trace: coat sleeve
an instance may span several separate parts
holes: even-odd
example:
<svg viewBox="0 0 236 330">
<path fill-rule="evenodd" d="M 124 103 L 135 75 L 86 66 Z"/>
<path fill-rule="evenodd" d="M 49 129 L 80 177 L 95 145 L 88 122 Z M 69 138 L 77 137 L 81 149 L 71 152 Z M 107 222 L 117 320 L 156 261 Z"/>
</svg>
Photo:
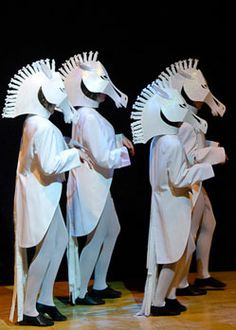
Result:
<svg viewBox="0 0 236 330">
<path fill-rule="evenodd" d="M 47 127 L 47 129 L 41 129 L 36 135 L 34 143 L 34 152 L 42 172 L 46 175 L 51 175 L 60 174 L 70 170 L 81 165 L 79 151 L 74 148 L 68 149 L 64 143 L 62 134 L 61 136 L 55 131 L 53 127 Z"/>
<path fill-rule="evenodd" d="M 195 151 L 194 158 L 194 162 L 197 163 L 207 162 L 213 165 L 215 164 L 224 163 L 226 159 L 225 149 L 222 147 L 208 146 L 210 147 L 200 148 Z"/>
<path fill-rule="evenodd" d="M 106 129 L 99 120 L 98 120 L 93 116 L 88 116 L 87 120 L 83 123 L 83 131 L 82 136 L 83 144 L 90 150 L 91 156 L 97 164 L 101 167 L 111 169 L 119 168 L 130 165 L 130 160 L 129 156 L 128 149 L 124 146 L 117 144 L 116 138 L 115 134 L 108 133 Z"/>
<path fill-rule="evenodd" d="M 208 140 L 207 139 L 205 140 L 206 146 L 210 146 L 219 147 L 219 142 Z"/>
<path fill-rule="evenodd" d="M 197 164 L 189 167 L 187 160 L 184 153 L 184 150 L 179 140 L 175 139 L 170 141 L 172 142 L 165 146 L 167 157 L 167 164 L 169 179 L 172 185 L 177 188 L 191 187 L 192 184 L 208 179 L 214 176 L 213 169 L 211 165 L 207 163 Z"/>
<path fill-rule="evenodd" d="M 187 157 L 190 164 L 193 165 L 193 164 L 206 162 L 212 165 L 226 162 L 225 161 L 226 157 L 225 151 L 223 147 L 219 147 L 217 142 L 205 140 L 206 145 L 199 148 L 196 139 L 196 134 L 193 127 L 187 123 L 183 123 L 179 129 L 178 136 L 184 148 Z"/>
</svg>

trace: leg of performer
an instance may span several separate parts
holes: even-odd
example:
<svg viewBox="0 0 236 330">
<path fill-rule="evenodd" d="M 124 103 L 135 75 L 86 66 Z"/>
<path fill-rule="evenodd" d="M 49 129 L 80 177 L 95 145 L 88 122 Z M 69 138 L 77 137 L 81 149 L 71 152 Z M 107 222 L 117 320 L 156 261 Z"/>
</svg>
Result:
<svg viewBox="0 0 236 330">
<path fill-rule="evenodd" d="M 120 226 L 119 222 L 113 201 L 109 194 L 107 201 L 103 214 L 104 220 L 107 224 L 106 228 L 106 234 L 98 259 L 95 268 L 94 275 L 93 294 L 98 295 L 103 298 L 117 298 L 121 296 L 121 292 L 115 290 L 107 286 L 107 275 L 112 255 L 115 245 L 117 238 L 120 232 Z"/>
</svg>

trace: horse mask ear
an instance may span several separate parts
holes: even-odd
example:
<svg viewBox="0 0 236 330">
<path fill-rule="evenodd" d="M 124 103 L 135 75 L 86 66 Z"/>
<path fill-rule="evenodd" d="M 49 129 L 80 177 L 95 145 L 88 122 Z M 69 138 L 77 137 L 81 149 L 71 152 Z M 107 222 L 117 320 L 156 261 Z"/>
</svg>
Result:
<svg viewBox="0 0 236 330">
<path fill-rule="evenodd" d="M 42 71 L 48 79 L 52 79 L 53 77 L 52 73 L 49 67 L 49 60 L 44 61 L 42 60 L 39 61 Z"/>
<path fill-rule="evenodd" d="M 186 79 L 192 79 L 192 76 L 186 72 L 182 71 L 184 70 L 178 69 L 178 71 L 177 71 L 180 75 Z"/>
<path fill-rule="evenodd" d="M 87 64 L 78 62 L 78 67 L 79 65 L 80 69 L 87 71 L 95 71 L 95 68 L 92 67 Z"/>
<path fill-rule="evenodd" d="M 170 95 L 163 89 L 159 87 L 161 86 L 156 85 L 155 88 L 156 91 L 159 96 L 165 99 L 170 99 Z"/>
</svg>

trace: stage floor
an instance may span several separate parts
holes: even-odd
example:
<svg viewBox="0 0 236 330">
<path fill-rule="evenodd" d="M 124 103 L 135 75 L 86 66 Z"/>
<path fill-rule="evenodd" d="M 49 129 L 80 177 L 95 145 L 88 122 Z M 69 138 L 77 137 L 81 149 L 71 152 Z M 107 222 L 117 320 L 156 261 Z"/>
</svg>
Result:
<svg viewBox="0 0 236 330">
<path fill-rule="evenodd" d="M 56 282 L 55 287 L 55 302 L 60 311 L 68 317 L 68 320 L 64 322 L 55 322 L 54 326 L 50 327 L 46 327 L 46 329 L 56 329 L 67 330 L 71 329 L 92 330 L 100 329 L 105 330 L 117 329 L 124 330 L 151 330 L 155 329 L 162 330 L 198 329 L 205 330 L 221 330 L 236 329 L 236 271 L 230 272 L 211 272 L 213 276 L 227 283 L 227 287 L 223 290 L 209 290 L 206 295 L 194 297 L 178 297 L 178 300 L 189 309 L 177 316 L 159 317 L 153 317 L 135 316 L 140 309 L 143 296 L 143 291 L 128 290 L 123 282 L 114 282 L 110 283 L 114 289 L 118 289 L 122 291 L 122 297 L 117 299 L 107 299 L 105 305 L 95 306 L 72 306 L 66 303 L 68 294 L 68 287 L 67 282 Z M 40 327 L 20 326 L 15 323 L 11 323 L 8 319 L 12 292 L 12 286 L 0 286 L 0 329 L 25 329 L 29 330 L 38 328 Z M 195 274 L 190 274 L 190 283 L 193 278 Z"/>
</svg>

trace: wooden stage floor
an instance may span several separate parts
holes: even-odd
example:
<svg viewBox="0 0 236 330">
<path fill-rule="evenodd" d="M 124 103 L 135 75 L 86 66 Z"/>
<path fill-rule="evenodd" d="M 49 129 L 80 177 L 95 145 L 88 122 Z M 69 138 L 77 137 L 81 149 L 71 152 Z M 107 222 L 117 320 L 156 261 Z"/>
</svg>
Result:
<svg viewBox="0 0 236 330">
<path fill-rule="evenodd" d="M 61 312 L 67 316 L 68 320 L 64 322 L 55 322 L 54 326 L 44 328 L 47 329 L 54 329 L 68 330 L 72 329 L 91 330 L 99 329 L 104 330 L 118 329 L 123 330 L 151 330 L 155 329 L 162 330 L 198 329 L 205 330 L 221 330 L 236 329 L 236 271 L 229 272 L 211 272 L 213 276 L 227 283 L 227 287 L 223 290 L 209 290 L 206 295 L 194 297 L 177 297 L 189 309 L 185 312 L 181 313 L 181 315 L 169 317 L 153 317 L 135 316 L 140 309 L 143 296 L 143 292 L 137 291 L 131 291 L 126 288 L 123 282 L 111 282 L 112 287 L 122 291 L 122 298 L 106 300 L 106 305 L 94 306 L 73 306 L 66 304 L 68 289 L 66 282 L 57 282 L 55 285 L 55 302 Z M 9 322 L 8 318 L 11 301 L 12 286 L 0 286 L 0 329 L 25 329 L 29 330 L 38 328 L 40 327 L 22 326 Z M 190 273 L 190 282 L 194 275 Z"/>
</svg>

